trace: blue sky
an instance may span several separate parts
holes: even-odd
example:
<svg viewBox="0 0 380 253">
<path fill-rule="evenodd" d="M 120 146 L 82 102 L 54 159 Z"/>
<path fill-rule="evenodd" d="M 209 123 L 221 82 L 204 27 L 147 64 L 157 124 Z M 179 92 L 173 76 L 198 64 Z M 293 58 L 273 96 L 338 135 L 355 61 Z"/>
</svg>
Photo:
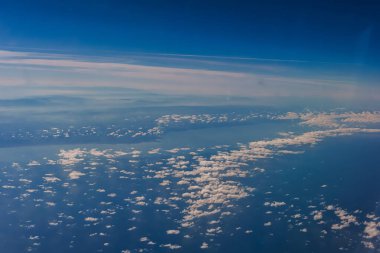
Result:
<svg viewBox="0 0 380 253">
<path fill-rule="evenodd" d="M 195 93 L 199 83 L 209 87 L 207 94 L 254 95 L 323 96 L 335 91 L 334 97 L 352 97 L 355 93 L 372 94 L 378 89 L 380 58 L 380 3 L 374 1 L 187 1 L 67 1 L 4 1 L 0 9 L 0 47 L 3 51 L 0 72 L 3 86 L 24 81 L 24 85 L 43 85 L 49 82 L 76 85 L 92 82 L 94 78 L 89 71 L 95 65 L 86 65 L 87 75 L 74 69 L 73 64 L 62 66 L 62 60 L 68 58 L 73 61 L 86 62 L 120 63 L 136 66 L 144 66 L 139 75 L 125 77 L 125 69 L 122 78 L 108 75 L 110 64 L 101 71 L 97 68 L 97 85 L 109 85 L 177 92 Z M 61 60 L 54 68 L 48 66 L 53 62 L 41 63 L 40 59 Z M 273 87 L 264 89 L 262 83 Z M 27 63 L 16 61 L 30 59 Z M 325 88 L 316 87 L 317 82 Z M 14 81 L 21 76 L 24 80 Z M 343 89 L 335 88 L 338 83 Z M 181 68 L 187 71 L 185 77 Z M 168 77 L 172 83 L 167 85 Z M 163 70 L 156 67 L 168 68 Z"/>
<path fill-rule="evenodd" d="M 13 46 L 58 49 L 72 51 L 113 50 L 111 51 L 191 54 L 272 58 L 346 62 L 376 62 L 380 57 L 380 50 L 377 44 L 379 38 L 379 13 L 380 5 L 374 1 L 209 1 L 169 1 L 165 0 L 155 1 L 69 1 L 10 1 L 3 3 L 0 12 L 1 46 Z"/>
</svg>

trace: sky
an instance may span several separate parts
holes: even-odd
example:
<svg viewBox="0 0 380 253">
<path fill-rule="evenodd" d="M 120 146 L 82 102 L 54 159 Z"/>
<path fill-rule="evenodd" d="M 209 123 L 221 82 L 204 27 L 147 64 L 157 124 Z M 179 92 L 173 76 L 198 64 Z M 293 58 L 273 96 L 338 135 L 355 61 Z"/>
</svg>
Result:
<svg viewBox="0 0 380 253">
<path fill-rule="evenodd" d="M 53 86 L 96 86 L 136 88 L 171 93 L 263 97 L 327 97 L 333 99 L 349 99 L 377 101 L 379 97 L 380 40 L 380 4 L 376 1 L 168 1 L 108 1 L 2 1 L 0 12 L 0 85 L 11 91 L 20 87 L 36 87 L 34 94 L 38 94 L 37 87 L 44 87 L 44 91 Z"/>
</svg>

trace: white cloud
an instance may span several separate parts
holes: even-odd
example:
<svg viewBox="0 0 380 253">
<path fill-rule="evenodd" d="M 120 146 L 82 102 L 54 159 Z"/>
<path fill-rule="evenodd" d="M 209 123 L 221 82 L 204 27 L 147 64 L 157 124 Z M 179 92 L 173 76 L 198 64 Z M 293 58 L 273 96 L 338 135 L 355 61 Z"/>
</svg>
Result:
<svg viewBox="0 0 380 253">
<path fill-rule="evenodd" d="M 147 237 L 141 237 L 140 240 L 140 242 L 144 242 L 149 241 L 149 238 Z"/>
<path fill-rule="evenodd" d="M 52 183 L 56 182 L 61 181 L 60 179 L 56 177 L 49 176 L 47 177 L 43 177 L 43 179 L 47 182 Z"/>
<path fill-rule="evenodd" d="M 69 176 L 69 178 L 73 180 L 78 179 L 82 176 L 86 175 L 85 174 L 81 172 L 77 171 L 71 171 L 68 176 Z"/>
<path fill-rule="evenodd" d="M 204 241 L 200 247 L 202 249 L 207 249 L 209 247 L 207 243 L 205 242 Z"/>
<path fill-rule="evenodd" d="M 380 112 L 376 111 L 370 112 L 366 111 L 364 112 L 356 113 L 352 112 L 338 113 L 334 112 L 328 113 L 324 112 L 320 113 L 314 113 L 310 112 L 306 113 L 301 113 L 289 112 L 284 115 L 278 116 L 275 118 L 285 120 L 294 119 L 298 119 L 301 121 L 300 125 L 315 126 L 333 128 L 345 127 L 349 124 L 354 126 L 362 124 L 380 123 Z"/>
<path fill-rule="evenodd" d="M 277 207 L 284 206 L 287 204 L 284 202 L 280 202 L 274 201 L 272 202 L 265 202 L 264 205 L 266 206 Z"/>
<path fill-rule="evenodd" d="M 320 212 L 315 212 L 314 216 L 313 217 L 314 220 L 321 220 L 323 217 L 323 213 L 319 211 Z"/>
<path fill-rule="evenodd" d="M 336 230 L 340 230 L 348 227 L 352 224 L 358 225 L 357 218 L 354 216 L 347 213 L 348 212 L 340 208 L 335 208 L 335 210 L 334 212 L 339 219 L 340 219 L 340 223 L 334 224 L 331 227 L 331 229 Z"/>
<path fill-rule="evenodd" d="M 380 235 L 380 222 L 369 221 L 371 222 L 366 222 L 364 223 L 366 226 L 364 230 L 365 237 L 364 235 L 364 237 L 368 239 L 376 237 Z"/>
<path fill-rule="evenodd" d="M 180 231 L 178 230 L 168 230 L 165 232 L 169 235 L 176 235 L 180 233 Z"/>
<path fill-rule="evenodd" d="M 29 166 L 37 166 L 42 165 L 37 161 L 33 161 L 35 160 L 31 161 L 26 165 Z"/>
<path fill-rule="evenodd" d="M 160 149 L 161 148 L 156 148 L 158 149 L 153 149 L 148 151 L 148 154 L 155 154 L 159 153 Z"/>
<path fill-rule="evenodd" d="M 93 217 L 85 217 L 84 221 L 85 219 L 85 221 L 94 222 L 98 221 L 98 219 Z"/>
<path fill-rule="evenodd" d="M 83 158 L 86 152 L 85 151 L 78 148 L 77 149 L 67 150 L 60 150 L 59 154 L 58 155 L 60 158 L 58 162 L 62 165 L 67 166 L 75 165 L 76 164 L 84 160 Z"/>
<path fill-rule="evenodd" d="M 173 250 L 180 249 L 182 246 L 174 244 L 165 244 L 161 245 L 161 247 L 165 247 Z"/>
<path fill-rule="evenodd" d="M 375 249 L 375 245 L 371 242 L 366 241 L 362 241 L 362 245 L 363 244 L 365 248 L 374 249 Z"/>
<path fill-rule="evenodd" d="M 265 65 L 265 75 L 260 69 L 261 65 L 250 63 L 250 72 L 244 68 L 238 69 L 241 64 L 233 65 L 235 70 L 226 70 L 226 67 L 210 71 L 209 66 L 199 66 L 199 68 L 180 67 L 176 65 L 172 67 L 150 66 L 142 64 L 131 64 L 99 59 L 95 60 L 86 59 L 82 57 L 74 57 L 65 55 L 24 52 L 0 51 L 0 74 L 4 73 L 0 83 L 6 85 L 15 85 L 24 86 L 25 83 L 46 86 L 64 86 L 69 87 L 75 85 L 92 87 L 97 86 L 107 87 L 108 86 L 133 88 L 170 93 L 217 95 L 267 97 L 307 97 L 312 98 L 321 97 L 351 99 L 358 97 L 362 99 L 378 99 L 380 94 L 378 87 L 357 86 L 355 82 L 333 78 L 320 79 L 310 77 L 305 79 L 296 73 L 293 77 L 289 77 L 288 66 L 279 66 L 277 61 L 275 65 L 268 62 Z M 219 58 L 217 62 L 213 67 L 225 65 L 229 62 L 221 62 L 223 58 Z M 29 74 L 26 81 L 24 74 L 26 68 Z M 299 72 L 299 68 L 292 67 L 295 73 Z M 180 61 L 190 61 L 185 58 Z M 162 61 L 167 60 L 163 56 Z M 252 72 L 252 66 L 256 68 Z M 51 88 L 48 92 L 54 92 Z"/>
<path fill-rule="evenodd" d="M 16 186 L 8 185 L 3 185 L 2 188 L 7 189 L 14 189 L 15 187 Z"/>
</svg>

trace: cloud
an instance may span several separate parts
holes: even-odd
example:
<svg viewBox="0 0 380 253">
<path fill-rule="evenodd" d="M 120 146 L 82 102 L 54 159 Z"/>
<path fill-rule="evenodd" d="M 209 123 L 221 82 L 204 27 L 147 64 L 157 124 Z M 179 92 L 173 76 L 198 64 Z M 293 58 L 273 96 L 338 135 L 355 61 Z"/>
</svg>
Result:
<svg viewBox="0 0 380 253">
<path fill-rule="evenodd" d="M 168 230 L 165 232 L 169 235 L 176 235 L 180 233 L 180 231 L 178 230 Z"/>
<path fill-rule="evenodd" d="M 85 174 L 81 172 L 77 171 L 71 171 L 68 176 L 69 176 L 69 178 L 73 180 L 78 179 L 82 176 L 86 175 Z"/>
<path fill-rule="evenodd" d="M 86 152 L 78 148 L 77 149 L 65 150 L 60 150 L 60 152 L 58 155 L 60 158 L 58 162 L 59 162 L 59 164 L 66 166 L 70 166 L 80 162 L 84 160 L 83 158 L 85 153 Z"/>
<path fill-rule="evenodd" d="M 30 161 L 27 165 L 28 166 L 37 166 L 41 165 L 38 161 L 32 160 L 34 161 Z"/>
<path fill-rule="evenodd" d="M 372 242 L 362 241 L 362 243 L 364 246 L 365 247 L 371 249 L 375 249 L 375 246 Z"/>
<path fill-rule="evenodd" d="M 182 246 L 174 244 L 164 244 L 162 245 L 161 246 L 161 247 L 165 247 L 170 249 L 173 250 L 180 249 Z"/>
<path fill-rule="evenodd" d="M 207 249 L 209 247 L 207 243 L 205 242 L 204 241 L 200 247 L 202 249 Z"/>
<path fill-rule="evenodd" d="M 268 222 L 264 223 L 264 226 L 271 226 L 273 224 L 271 222 Z"/>
<path fill-rule="evenodd" d="M 273 201 L 274 202 L 269 203 L 271 202 L 265 202 L 264 205 L 267 206 L 276 207 L 285 206 L 286 204 L 285 202 L 281 202 Z"/>
<path fill-rule="evenodd" d="M 156 148 L 156 149 L 149 150 L 148 153 L 149 154 L 158 154 L 160 150 L 160 148 Z"/>
<path fill-rule="evenodd" d="M 43 177 L 43 179 L 47 182 L 52 183 L 56 182 L 61 181 L 60 179 L 56 177 L 49 176 L 47 177 Z"/>
<path fill-rule="evenodd" d="M 313 126 L 333 128 L 352 126 L 360 126 L 366 124 L 380 123 L 380 111 L 374 111 L 370 112 L 366 111 L 364 112 L 356 113 L 352 112 L 338 113 L 334 112 L 328 113 L 324 112 L 320 113 L 311 113 L 313 112 L 303 113 L 287 112 L 286 114 L 275 117 L 275 118 L 283 120 L 300 120 L 301 125 Z"/>
<path fill-rule="evenodd" d="M 363 223 L 366 225 L 366 226 L 364 230 L 365 238 L 367 239 L 374 238 L 380 235 L 380 222 L 371 221 Z"/>
<path fill-rule="evenodd" d="M 29 53 L 25 52 L 9 51 L 4 50 L 0 50 L 0 57 L 3 58 L 7 58 L 24 57 L 29 56 Z"/>
<path fill-rule="evenodd" d="M 85 217 L 84 221 L 85 219 L 85 221 L 94 222 L 98 221 L 98 219 L 93 217 Z"/>
<path fill-rule="evenodd" d="M 2 188 L 7 189 L 14 189 L 15 187 L 16 186 L 8 185 L 3 185 Z"/>
<path fill-rule="evenodd" d="M 151 156 L 146 152 L 154 147 L 146 148 L 143 152 L 128 147 L 128 152 L 105 149 L 84 148 L 60 150 L 58 154 L 58 162 L 51 167 L 63 168 L 64 173 L 54 174 L 43 174 L 44 182 L 34 191 L 24 184 L 13 186 L 18 180 L 7 182 L 3 187 L 13 191 L 24 190 L 19 196 L 20 201 L 32 197 L 36 205 L 49 206 L 51 210 L 59 211 L 49 197 L 37 199 L 32 192 L 41 192 L 45 196 L 51 196 L 57 193 L 62 184 L 66 190 L 62 204 L 79 208 L 78 212 L 85 221 L 83 225 L 87 227 L 104 219 L 129 211 L 131 215 L 130 221 L 137 222 L 129 225 L 124 229 L 134 233 L 147 232 L 137 223 L 147 214 L 145 208 L 139 208 L 152 203 L 156 204 L 153 210 L 169 218 L 175 213 L 177 227 L 169 224 L 163 228 L 168 239 L 176 239 L 180 233 L 186 238 L 196 231 L 202 237 L 197 247 L 204 249 L 214 245 L 214 238 L 220 234 L 228 235 L 232 232 L 223 226 L 227 218 L 229 222 L 240 217 L 238 213 L 248 206 L 243 199 L 254 195 L 255 189 L 251 183 L 247 183 L 247 177 L 254 177 L 266 171 L 255 166 L 260 159 L 270 159 L 288 154 L 299 154 L 309 145 L 315 145 L 327 138 L 350 135 L 357 133 L 380 133 L 379 129 L 352 127 L 342 127 L 336 128 L 321 128 L 325 130 L 283 134 L 278 138 L 258 140 L 228 148 L 224 146 L 216 146 L 205 148 L 199 148 L 195 154 L 192 149 L 181 147 L 174 148 L 167 153 L 162 152 L 162 156 Z M 275 197 L 275 187 L 272 194 L 266 188 L 260 193 L 265 194 L 265 203 L 258 202 L 256 206 L 264 205 L 271 209 L 272 219 L 261 221 L 264 226 L 271 226 L 273 221 L 294 222 L 289 228 L 299 232 L 311 231 L 308 225 L 326 224 L 322 228 L 330 227 L 334 230 L 333 235 L 346 232 L 339 230 L 354 226 L 360 226 L 360 239 L 365 247 L 375 246 L 379 235 L 379 220 L 374 214 L 367 215 L 364 223 L 359 212 L 342 209 L 338 204 L 328 205 L 320 198 L 313 199 L 304 199 L 306 205 L 300 204 L 301 198 L 286 194 L 286 203 Z M 69 174 L 69 179 L 77 179 L 85 175 L 89 175 L 83 196 L 79 198 L 69 183 L 51 184 L 63 180 L 62 174 Z M 342 124 L 341 119 L 360 117 L 360 123 L 372 121 L 372 113 L 361 113 L 336 116 L 338 124 Z M 128 175 L 131 183 L 123 181 L 119 185 L 116 180 L 110 185 L 94 180 L 98 176 L 107 176 L 111 179 L 119 179 L 120 175 Z M 58 217 L 50 217 L 46 220 L 53 225 L 67 225 L 62 218 L 73 220 L 75 219 L 63 213 L 57 213 Z M 129 158 L 117 159 L 122 156 L 135 157 L 140 164 L 134 168 L 138 171 L 135 175 L 126 163 Z M 156 243 L 169 249 L 178 249 L 182 246 L 160 241 Z M 142 244 L 146 246 L 155 244 L 147 237 L 140 236 Z M 243 235 L 253 233 L 242 225 L 237 234 Z M 86 199 L 94 201 L 94 206 L 84 206 L 79 202 Z M 29 182 L 27 173 L 23 174 L 19 182 Z M 90 236 L 106 236 L 106 233 L 92 233 Z M 323 210 L 317 210 L 316 200 Z M 118 198 L 110 199 L 117 196 L 125 197 L 124 201 Z M 109 222 L 106 228 L 117 225 Z M 147 187 L 138 187 L 142 181 Z M 16 168 L 24 168 L 19 164 L 14 164 Z M 37 172 L 28 167 L 26 171 Z M 106 169 L 94 168 L 100 165 Z M 192 120 L 199 118 L 191 116 Z M 153 164 L 148 169 L 147 164 Z M 208 237 L 209 241 L 202 243 Z M 14 172 L 14 168 L 7 166 Z M 48 161 L 47 156 L 43 161 Z M 61 202 L 56 202 L 59 207 Z M 303 208 L 307 208 L 305 213 Z"/>
<path fill-rule="evenodd" d="M 357 218 L 354 216 L 347 213 L 348 212 L 340 208 L 336 208 L 334 212 L 340 220 L 341 222 L 338 224 L 333 224 L 331 228 L 331 229 L 336 230 L 338 230 L 343 229 L 348 227 L 352 224 L 354 224 L 358 225 Z"/>
<path fill-rule="evenodd" d="M 279 71 L 285 66 L 265 66 L 269 73 L 263 73 L 263 71 L 241 68 L 230 68 L 212 69 L 206 66 L 192 67 L 168 66 L 150 66 L 145 63 L 139 62 L 135 64 L 121 62 L 117 60 L 112 61 L 96 58 L 75 57 L 66 55 L 26 52 L 0 51 L 0 62 L 1 86 L 42 86 L 46 87 L 59 86 L 72 87 L 76 86 L 89 87 L 118 87 L 133 88 L 166 93 L 176 94 L 240 96 L 257 97 L 305 97 L 314 98 L 319 97 L 337 99 L 351 99 L 357 97 L 361 99 L 378 99 L 380 95 L 378 87 L 357 86 L 355 83 L 345 80 L 309 77 L 297 74 L 290 78 L 289 72 Z M 165 63 L 165 57 L 160 60 Z"/>
<path fill-rule="evenodd" d="M 227 215 L 235 213 L 233 209 L 233 203 L 251 195 L 255 188 L 241 184 L 238 179 L 248 177 L 264 171 L 256 168 L 250 170 L 247 168 L 251 163 L 261 159 L 270 159 L 276 155 L 293 154 L 301 154 L 303 150 L 284 152 L 284 148 L 292 148 L 302 149 L 307 145 L 314 145 L 329 137 L 351 135 L 357 133 L 365 133 L 380 132 L 380 129 L 360 128 L 340 128 L 305 132 L 299 135 L 291 134 L 284 137 L 251 142 L 247 145 L 241 144 L 238 149 L 226 151 L 218 151 L 213 155 L 206 158 L 200 155 L 194 157 L 195 163 L 191 163 L 189 167 L 192 169 L 183 168 L 181 164 L 186 164 L 186 156 L 181 155 L 168 158 L 165 165 L 162 169 L 154 172 L 154 178 L 165 179 L 169 181 L 161 181 L 161 186 L 165 187 L 171 182 L 182 188 L 181 198 L 175 198 L 183 201 L 188 205 L 180 212 L 184 215 L 180 222 L 183 227 L 193 227 L 196 221 L 204 217 L 212 216 L 212 219 L 220 220 Z M 333 205 L 331 209 L 335 211 L 341 222 L 331 227 L 334 229 L 340 229 L 356 223 L 355 217 L 346 213 L 342 210 L 337 210 Z M 286 206 L 286 203 L 282 201 L 269 201 L 264 203 L 265 206 L 276 207 Z M 178 207 L 167 201 L 162 198 L 156 198 L 155 203 Z M 322 212 L 316 212 L 312 214 L 314 220 L 319 220 L 323 218 Z M 182 148 L 177 148 L 169 151 L 174 154 Z M 174 119 L 180 120 L 184 117 L 176 116 L 175 115 Z"/>
<path fill-rule="evenodd" d="M 321 220 L 323 217 L 323 213 L 321 212 L 315 212 L 313 218 L 315 220 Z"/>
</svg>

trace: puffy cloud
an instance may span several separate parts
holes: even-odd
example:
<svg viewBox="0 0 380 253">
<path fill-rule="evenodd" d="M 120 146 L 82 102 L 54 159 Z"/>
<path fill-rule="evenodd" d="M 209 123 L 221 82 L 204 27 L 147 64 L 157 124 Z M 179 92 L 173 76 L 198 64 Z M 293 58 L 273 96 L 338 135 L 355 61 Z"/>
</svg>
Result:
<svg viewBox="0 0 380 253">
<path fill-rule="evenodd" d="M 284 115 L 281 115 L 276 118 L 278 119 L 289 120 L 298 119 L 300 118 L 299 114 L 294 112 L 288 112 Z"/>
<path fill-rule="evenodd" d="M 323 216 L 322 212 L 318 211 L 314 213 L 313 219 L 316 220 L 320 220 L 324 217 Z"/>
<path fill-rule="evenodd" d="M 165 232 L 169 235 L 176 235 L 180 233 L 180 231 L 178 230 L 168 230 Z"/>
<path fill-rule="evenodd" d="M 163 180 L 160 184 L 161 186 L 165 186 L 170 185 L 171 181 L 169 180 Z"/>
<path fill-rule="evenodd" d="M 90 222 L 94 222 L 98 221 L 98 218 L 90 217 L 85 217 L 84 220 Z"/>
<path fill-rule="evenodd" d="M 320 113 L 314 113 L 310 112 L 306 113 L 300 113 L 288 112 L 287 114 L 278 116 L 275 118 L 285 120 L 293 119 L 297 119 L 301 120 L 301 125 L 315 126 L 333 128 L 346 127 L 347 124 L 363 124 L 380 123 L 380 112 L 376 111 L 372 112 L 364 112 L 356 113 L 352 112 L 338 113 L 334 112 L 328 113 L 324 112 Z"/>
<path fill-rule="evenodd" d="M 84 160 L 83 158 L 85 154 L 85 151 L 78 148 L 77 149 L 65 150 L 60 150 L 59 154 L 58 155 L 60 158 L 58 162 L 60 162 L 58 163 L 65 166 L 69 166 L 74 165 Z"/>
<path fill-rule="evenodd" d="M 233 202 L 248 196 L 254 191 L 254 188 L 246 186 L 240 183 L 238 179 L 253 175 L 261 171 L 257 169 L 249 169 L 248 165 L 260 159 L 270 159 L 276 155 L 285 154 L 295 154 L 302 153 L 302 150 L 291 150 L 288 152 L 283 148 L 292 148 L 296 147 L 299 149 L 306 145 L 314 145 L 329 137 L 351 135 L 357 133 L 363 133 L 380 132 L 380 129 L 352 128 L 339 128 L 335 129 L 331 129 L 307 132 L 297 135 L 293 133 L 280 138 L 250 142 L 248 145 L 239 145 L 239 148 L 228 151 L 219 151 L 207 158 L 198 155 L 192 158 L 196 161 L 188 166 L 190 167 L 184 170 L 180 164 L 187 162 L 183 156 L 172 157 L 167 160 L 167 164 L 171 167 L 163 167 L 163 169 L 155 172 L 154 178 L 179 178 L 176 184 L 184 190 L 181 195 L 187 205 L 182 211 L 183 217 L 180 224 L 184 227 L 193 226 L 197 219 L 208 216 L 215 216 L 215 220 L 220 220 L 228 214 L 233 214 Z M 334 229 L 339 229 L 347 226 L 352 223 L 357 224 L 354 216 L 344 213 L 340 211 L 336 213 L 342 222 L 331 227 Z M 265 206 L 276 207 L 285 206 L 287 203 L 280 201 L 265 202 Z M 323 218 L 322 212 L 315 212 L 312 219 L 319 220 Z M 180 147 L 170 152 L 175 153 L 181 151 Z M 326 207 L 336 211 L 334 206 Z M 269 221 L 266 226 L 272 225 Z M 168 185 L 163 182 L 162 186 Z M 173 205 L 168 202 L 164 204 Z M 164 203 L 161 199 L 159 203 Z M 172 205 L 177 208 L 178 206 Z"/>
<path fill-rule="evenodd" d="M 59 178 L 51 176 L 46 176 L 48 177 L 43 177 L 43 179 L 47 182 L 52 183 L 56 182 L 61 181 Z"/>
<path fill-rule="evenodd" d="M 174 244 L 164 244 L 160 246 L 163 247 L 168 248 L 173 250 L 180 249 L 182 246 Z"/>
<path fill-rule="evenodd" d="M 202 249 L 206 249 L 210 246 L 205 242 L 204 241 L 200 247 Z"/>
<path fill-rule="evenodd" d="M 76 164 L 83 162 L 86 156 L 88 155 L 96 157 L 104 157 L 110 159 L 122 156 L 124 156 L 128 153 L 121 151 L 115 151 L 108 149 L 104 150 L 92 149 L 89 150 L 77 148 L 75 149 L 65 150 L 61 149 L 58 154 L 59 158 L 58 163 L 66 167 L 75 165 Z M 133 154 L 137 154 L 136 152 L 140 153 L 140 151 L 135 150 Z M 94 165 L 97 163 L 93 163 Z"/>
<path fill-rule="evenodd" d="M 375 245 L 371 242 L 366 241 L 362 241 L 362 245 L 363 244 L 365 248 L 374 249 L 375 249 Z"/>
<path fill-rule="evenodd" d="M 335 230 L 338 230 L 346 228 L 350 226 L 350 224 L 354 224 L 358 225 L 357 218 L 354 216 L 347 213 L 348 212 L 340 208 L 336 208 L 334 212 L 341 221 L 339 224 L 333 224 L 331 228 Z"/>
<path fill-rule="evenodd" d="M 52 221 L 48 223 L 50 226 L 57 226 L 60 224 L 58 222 Z"/>
<path fill-rule="evenodd" d="M 14 189 L 15 187 L 16 186 L 8 185 L 3 185 L 2 188 L 7 189 Z"/>
<path fill-rule="evenodd" d="M 278 207 L 286 205 L 286 203 L 284 202 L 280 202 L 274 201 L 272 202 L 265 202 L 264 204 L 265 206 Z"/>
<path fill-rule="evenodd" d="M 370 222 L 364 222 L 365 226 L 366 224 L 364 231 L 365 236 L 364 237 L 368 239 L 376 237 L 380 235 L 380 222 L 368 221 Z"/>
<path fill-rule="evenodd" d="M 69 176 L 69 178 L 73 180 L 78 179 L 82 176 L 86 175 L 85 174 L 81 172 L 77 171 L 71 171 L 68 176 Z"/>
<path fill-rule="evenodd" d="M 161 148 L 156 148 L 158 149 L 153 149 L 148 151 L 148 154 L 155 154 L 159 153 L 160 149 Z"/>
<path fill-rule="evenodd" d="M 41 165 L 38 161 L 32 160 L 34 161 L 30 161 L 27 165 L 28 166 L 37 166 Z"/>
<path fill-rule="evenodd" d="M 380 112 L 376 111 L 378 112 L 370 112 L 354 113 L 348 114 L 350 115 L 342 120 L 343 122 L 364 123 L 380 123 Z"/>
</svg>

